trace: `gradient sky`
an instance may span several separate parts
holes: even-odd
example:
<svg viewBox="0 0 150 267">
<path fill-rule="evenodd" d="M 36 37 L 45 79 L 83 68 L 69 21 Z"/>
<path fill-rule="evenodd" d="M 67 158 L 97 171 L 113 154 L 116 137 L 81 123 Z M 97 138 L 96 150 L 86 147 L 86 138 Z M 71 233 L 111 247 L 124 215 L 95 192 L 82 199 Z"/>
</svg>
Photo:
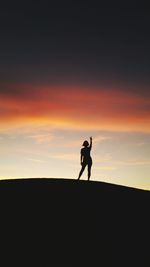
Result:
<svg viewBox="0 0 150 267">
<path fill-rule="evenodd" d="M 40 4 L 28 4 L 23 1 L 19 4 L 11 3 L 9 5 L 3 4 L 0 11 L 0 141 L 0 178 L 43 177 L 50 177 L 77 178 L 80 168 L 80 151 L 83 141 L 93 135 L 93 146 L 92 155 L 93 159 L 92 180 L 103 181 L 150 190 L 150 62 L 150 37 L 149 33 L 150 23 L 150 10 L 147 6 L 121 4 L 121 6 L 109 5 L 104 5 L 92 7 L 88 4 L 82 5 L 52 6 L 47 2 Z M 81 179 L 86 179 L 87 175 L 86 170 Z"/>
</svg>

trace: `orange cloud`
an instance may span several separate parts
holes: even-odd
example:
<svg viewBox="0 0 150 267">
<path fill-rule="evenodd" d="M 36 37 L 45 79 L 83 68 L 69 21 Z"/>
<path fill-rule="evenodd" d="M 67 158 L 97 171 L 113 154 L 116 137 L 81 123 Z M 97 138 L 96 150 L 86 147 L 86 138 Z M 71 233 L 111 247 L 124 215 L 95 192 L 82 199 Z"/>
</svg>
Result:
<svg viewBox="0 0 150 267">
<path fill-rule="evenodd" d="M 37 123 L 40 121 L 51 123 L 53 123 L 76 128 L 89 128 L 115 130 L 139 131 L 150 132 L 150 98 L 138 96 L 122 90 L 113 90 L 106 88 L 98 88 L 70 87 L 42 86 L 20 85 L 13 85 L 10 89 L 5 92 L 5 90 L 0 90 L 0 119 L 1 123 L 16 123 L 20 121 L 27 122 L 35 121 Z"/>
</svg>

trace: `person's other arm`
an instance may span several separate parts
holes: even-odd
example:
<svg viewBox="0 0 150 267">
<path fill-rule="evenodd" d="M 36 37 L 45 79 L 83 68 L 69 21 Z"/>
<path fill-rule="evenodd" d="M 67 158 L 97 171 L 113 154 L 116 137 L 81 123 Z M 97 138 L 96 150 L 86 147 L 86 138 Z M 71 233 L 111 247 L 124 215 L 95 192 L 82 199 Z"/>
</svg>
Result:
<svg viewBox="0 0 150 267">
<path fill-rule="evenodd" d="M 80 161 L 82 166 L 83 160 L 83 156 L 84 158 L 82 151 L 82 150 L 81 148 L 81 152 Z"/>
</svg>

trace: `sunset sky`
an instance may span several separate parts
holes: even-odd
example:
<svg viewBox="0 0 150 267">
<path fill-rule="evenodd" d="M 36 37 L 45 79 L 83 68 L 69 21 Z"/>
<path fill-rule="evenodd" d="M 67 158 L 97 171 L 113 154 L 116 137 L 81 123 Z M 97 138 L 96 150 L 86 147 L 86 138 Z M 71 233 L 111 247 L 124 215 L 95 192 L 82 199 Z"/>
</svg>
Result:
<svg viewBox="0 0 150 267">
<path fill-rule="evenodd" d="M 92 153 L 93 163 L 91 180 L 102 181 L 150 190 L 150 56 L 150 37 L 149 33 L 150 21 L 150 10 L 146 7 L 129 5 L 92 7 L 88 5 L 52 6 L 46 2 L 42 6 L 38 4 L 34 5 L 21 2 L 20 4 L 2 5 L 0 12 L 0 136 L 0 179 L 39 177 L 56 178 L 77 178 L 80 168 L 80 151 L 83 141 L 93 136 L 93 148 Z M 81 179 L 87 179 L 87 172 L 85 171 Z"/>
</svg>

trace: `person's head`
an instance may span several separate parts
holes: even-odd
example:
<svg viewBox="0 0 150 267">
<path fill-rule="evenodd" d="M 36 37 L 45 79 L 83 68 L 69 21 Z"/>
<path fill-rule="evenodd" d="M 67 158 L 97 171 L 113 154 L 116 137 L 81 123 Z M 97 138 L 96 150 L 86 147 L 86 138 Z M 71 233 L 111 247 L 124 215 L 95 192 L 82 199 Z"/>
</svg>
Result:
<svg viewBox="0 0 150 267">
<path fill-rule="evenodd" d="M 86 140 L 85 140 L 82 145 L 82 146 L 87 147 L 89 146 L 89 142 Z"/>
</svg>

